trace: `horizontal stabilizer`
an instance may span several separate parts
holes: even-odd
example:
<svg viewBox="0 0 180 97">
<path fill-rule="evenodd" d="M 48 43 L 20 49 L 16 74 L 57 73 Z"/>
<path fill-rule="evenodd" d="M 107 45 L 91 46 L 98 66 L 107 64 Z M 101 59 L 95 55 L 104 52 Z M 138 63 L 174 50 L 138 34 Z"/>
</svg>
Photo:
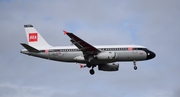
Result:
<svg viewBox="0 0 180 97">
<path fill-rule="evenodd" d="M 40 51 L 33 47 L 28 45 L 29 44 L 22 43 L 20 44 L 30 52 L 36 52 L 36 53 L 40 52 Z"/>
</svg>

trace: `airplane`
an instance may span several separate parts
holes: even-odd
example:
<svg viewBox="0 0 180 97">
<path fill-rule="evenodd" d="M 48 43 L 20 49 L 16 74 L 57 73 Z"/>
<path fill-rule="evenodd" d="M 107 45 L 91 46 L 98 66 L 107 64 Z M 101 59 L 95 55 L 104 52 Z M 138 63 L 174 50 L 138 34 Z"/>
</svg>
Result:
<svg viewBox="0 0 180 97">
<path fill-rule="evenodd" d="M 24 26 L 27 38 L 28 44 L 24 43 L 19 43 L 26 49 L 21 50 L 20 52 L 24 54 L 32 56 L 46 59 L 51 60 L 65 62 L 78 63 L 80 64 L 80 68 L 86 68 L 84 67 L 91 68 L 89 72 L 92 76 L 95 72 L 94 67 L 98 66 L 98 70 L 105 71 L 118 71 L 119 69 L 119 63 L 114 63 L 117 62 L 133 62 L 134 66 L 134 70 L 137 70 L 136 61 L 140 61 L 152 59 L 157 55 L 155 53 L 147 49 L 146 47 L 138 45 L 110 45 L 94 46 L 88 43 L 72 33 L 63 30 L 64 34 L 70 37 L 70 40 L 74 46 L 62 46 L 54 47 L 48 44 L 44 39 L 31 24 L 24 25 Z M 84 64 L 86 65 L 81 65 Z"/>
</svg>

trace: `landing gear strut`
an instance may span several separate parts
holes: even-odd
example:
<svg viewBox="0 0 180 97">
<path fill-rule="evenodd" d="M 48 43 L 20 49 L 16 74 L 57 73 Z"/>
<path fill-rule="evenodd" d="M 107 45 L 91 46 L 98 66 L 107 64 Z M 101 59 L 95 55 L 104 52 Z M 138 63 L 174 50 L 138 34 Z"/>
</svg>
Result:
<svg viewBox="0 0 180 97">
<path fill-rule="evenodd" d="M 136 61 L 133 61 L 134 66 L 134 70 L 137 70 Z"/>
<path fill-rule="evenodd" d="M 87 63 L 86 65 L 89 69 L 92 65 L 91 63 Z"/>
</svg>

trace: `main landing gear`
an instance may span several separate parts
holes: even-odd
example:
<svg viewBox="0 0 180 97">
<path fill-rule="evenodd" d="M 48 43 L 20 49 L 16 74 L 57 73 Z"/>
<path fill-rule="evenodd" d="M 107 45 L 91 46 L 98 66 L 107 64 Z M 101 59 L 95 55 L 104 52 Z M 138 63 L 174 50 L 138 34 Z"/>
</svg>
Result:
<svg viewBox="0 0 180 97">
<path fill-rule="evenodd" d="M 92 69 L 89 70 L 89 72 L 92 76 L 95 72 L 93 68 L 96 66 L 92 65 L 94 64 L 88 63 L 85 65 L 89 68 L 93 67 L 92 68 Z"/>
<path fill-rule="evenodd" d="M 134 66 L 134 70 L 137 70 L 136 61 L 133 61 Z"/>
</svg>

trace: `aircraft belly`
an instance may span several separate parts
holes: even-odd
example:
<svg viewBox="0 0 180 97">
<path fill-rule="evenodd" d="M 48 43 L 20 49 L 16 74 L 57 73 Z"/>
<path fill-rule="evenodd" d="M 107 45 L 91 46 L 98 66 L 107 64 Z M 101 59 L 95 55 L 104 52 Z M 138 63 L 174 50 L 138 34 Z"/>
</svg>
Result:
<svg viewBox="0 0 180 97">
<path fill-rule="evenodd" d="M 33 56 L 41 58 L 48 59 L 50 58 L 48 54 L 46 53 L 36 53 L 28 52 L 27 55 Z"/>
<path fill-rule="evenodd" d="M 131 51 L 121 51 L 116 53 L 118 54 L 117 55 L 116 60 L 119 61 L 132 61 L 136 60 L 137 61 L 145 60 L 147 56 L 147 54 L 143 51 L 139 51 L 135 52 Z"/>
<path fill-rule="evenodd" d="M 58 60 L 66 62 L 75 62 L 74 58 L 78 56 L 83 56 L 81 52 L 67 52 L 62 56 L 57 57 Z"/>
<path fill-rule="evenodd" d="M 83 58 L 83 54 L 80 52 L 49 52 L 47 53 L 27 53 L 30 55 L 42 58 L 47 59 L 58 61 L 67 62 L 72 62 L 83 63 L 87 63 L 86 60 L 81 59 Z M 116 52 L 116 56 L 115 59 L 109 60 L 111 59 L 105 60 L 101 60 L 95 59 L 93 62 L 93 63 L 98 64 L 105 63 L 109 63 L 119 61 L 132 61 L 136 60 L 137 61 L 146 60 L 147 56 L 146 52 L 142 51 L 132 52 L 134 51 L 118 51 L 120 52 Z M 80 58 L 80 60 L 77 59 Z"/>
<path fill-rule="evenodd" d="M 74 58 L 78 56 L 82 56 L 81 55 L 83 56 L 81 52 L 64 52 L 58 53 L 60 52 L 56 53 L 58 52 L 51 52 L 47 53 L 28 53 L 28 55 L 29 55 L 41 58 L 53 60 L 57 61 L 68 62 L 75 62 Z"/>
</svg>

